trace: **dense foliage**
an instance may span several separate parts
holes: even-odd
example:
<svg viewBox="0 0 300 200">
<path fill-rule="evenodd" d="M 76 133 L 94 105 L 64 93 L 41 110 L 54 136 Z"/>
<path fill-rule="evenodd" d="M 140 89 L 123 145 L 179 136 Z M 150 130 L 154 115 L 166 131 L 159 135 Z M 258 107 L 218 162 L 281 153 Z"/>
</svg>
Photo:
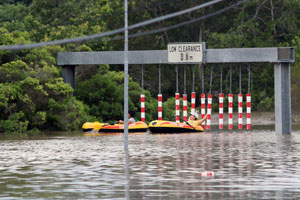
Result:
<svg viewBox="0 0 300 200">
<path fill-rule="evenodd" d="M 123 114 L 123 66 L 116 65 L 80 66 L 76 67 L 76 90 L 72 89 L 69 85 L 64 83 L 61 74 L 61 67 L 56 64 L 57 53 L 63 51 L 84 51 L 123 50 L 123 40 L 108 40 L 104 38 L 82 44 L 72 44 L 17 51 L 0 51 L 0 133 L 11 133 L 36 132 L 40 130 L 78 130 L 84 121 L 91 120 L 106 121 L 110 122 L 122 118 Z M 201 40 L 206 42 L 207 48 L 273 47 L 294 46 L 296 51 L 296 62 L 292 68 L 292 104 L 294 113 L 300 113 L 299 99 L 300 95 L 300 65 L 298 61 L 300 57 L 300 38 L 298 34 L 300 30 L 300 1 L 294 0 L 250 0 L 232 9 L 198 22 L 189 24 L 179 28 L 167 30 L 154 34 L 131 38 L 129 42 L 129 50 L 141 50 L 166 49 L 168 42 L 193 42 Z M 0 2 L 0 45 L 24 44 L 68 38 L 104 32 L 123 27 L 123 1 L 117 0 L 5 0 Z M 252 63 L 251 68 L 251 87 L 248 89 L 248 74 L 247 65 L 233 64 L 232 92 L 236 94 L 239 90 L 239 67 L 242 66 L 242 93 L 246 94 L 250 90 L 253 97 L 253 110 L 262 111 L 274 109 L 273 65 L 269 64 Z M 130 0 L 129 5 L 129 24 L 133 24 L 153 18 L 195 6 L 209 1 L 207 0 L 171 0 L 161 1 L 157 0 L 143 1 Z M 195 70 L 195 90 L 197 94 L 211 90 L 215 99 L 220 91 L 220 80 L 221 66 L 217 65 L 191 66 L 180 66 L 179 85 L 179 92 L 183 94 L 183 67 L 187 68 L 187 93 L 190 94 L 192 86 L 192 71 Z M 147 121 L 157 118 L 158 66 L 145 65 L 144 86 L 146 98 L 146 117 Z M 213 13 L 233 4 L 239 0 L 229 0 L 214 5 L 185 15 L 167 20 L 130 31 L 130 34 L 159 29 Z M 162 90 L 164 101 L 163 107 L 165 119 L 174 120 L 174 94 L 176 90 L 174 65 L 162 65 Z M 136 119 L 140 118 L 141 66 L 137 65 L 130 65 L 129 71 L 130 75 L 129 88 L 129 108 L 137 112 Z M 222 89 L 226 95 L 229 91 L 229 65 L 222 65 L 223 80 Z M 202 87 L 200 70 L 202 66 L 205 72 L 205 83 Z M 210 71 L 213 66 L 213 81 L 210 87 Z M 197 105 L 201 104 L 198 97 Z M 218 107 L 213 105 L 214 110 Z"/>
</svg>

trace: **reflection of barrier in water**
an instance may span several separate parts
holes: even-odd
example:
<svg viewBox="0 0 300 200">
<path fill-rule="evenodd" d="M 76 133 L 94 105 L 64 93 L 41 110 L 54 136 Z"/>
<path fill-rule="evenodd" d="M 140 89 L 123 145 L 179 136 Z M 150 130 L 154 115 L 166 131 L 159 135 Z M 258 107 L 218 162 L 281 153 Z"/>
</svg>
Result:
<svg viewBox="0 0 300 200">
<path fill-rule="evenodd" d="M 199 175 L 203 177 L 211 177 L 215 175 L 216 174 L 212 171 L 207 171 L 203 172 L 200 172 Z"/>
</svg>

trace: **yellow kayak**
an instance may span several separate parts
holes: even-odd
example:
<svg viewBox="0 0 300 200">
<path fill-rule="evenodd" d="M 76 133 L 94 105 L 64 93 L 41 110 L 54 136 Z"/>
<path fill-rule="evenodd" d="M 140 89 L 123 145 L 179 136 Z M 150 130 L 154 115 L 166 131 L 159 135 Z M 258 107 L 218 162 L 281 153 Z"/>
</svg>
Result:
<svg viewBox="0 0 300 200">
<path fill-rule="evenodd" d="M 99 132 L 106 133 L 111 133 L 124 132 L 124 124 L 115 124 L 111 125 L 110 124 L 106 125 L 103 125 L 99 131 Z M 148 128 L 147 124 L 141 121 L 137 121 L 139 122 L 132 123 L 128 125 L 128 131 L 131 132 L 146 132 Z"/>
<path fill-rule="evenodd" d="M 199 126 L 192 126 L 186 123 L 176 123 L 178 122 L 160 120 L 156 120 L 149 123 L 148 127 L 152 134 L 153 133 L 179 133 L 198 132 L 204 132 L 204 131 L 203 127 Z"/>
<path fill-rule="evenodd" d="M 98 132 L 101 128 L 104 125 L 108 125 L 108 123 L 100 123 L 96 121 L 94 122 L 87 122 L 82 125 L 83 132 Z"/>
<path fill-rule="evenodd" d="M 87 122 L 83 124 L 82 128 L 85 133 L 90 132 L 111 133 L 117 133 L 124 132 L 124 124 L 111 124 L 107 123 L 91 122 Z M 131 124 L 129 124 L 128 129 L 129 132 L 146 132 L 148 128 L 147 124 L 141 121 L 139 121 Z"/>
</svg>

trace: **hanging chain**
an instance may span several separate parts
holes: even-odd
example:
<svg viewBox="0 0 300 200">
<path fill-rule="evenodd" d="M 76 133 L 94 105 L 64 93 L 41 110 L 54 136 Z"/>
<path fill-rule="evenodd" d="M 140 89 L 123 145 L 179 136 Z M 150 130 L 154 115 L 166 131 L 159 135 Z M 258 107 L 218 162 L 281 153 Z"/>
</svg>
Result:
<svg viewBox="0 0 300 200">
<path fill-rule="evenodd" d="M 205 72 L 203 64 L 201 68 L 202 80 L 202 93 L 204 93 L 204 88 L 205 80 L 204 82 L 205 74 L 204 75 Z"/>
<path fill-rule="evenodd" d="M 211 68 L 210 77 L 210 89 L 209 93 L 211 94 L 212 90 L 212 85 L 213 71 L 213 67 L 214 67 L 212 64 Z"/>
<path fill-rule="evenodd" d="M 242 94 L 242 75 L 241 70 L 242 72 L 242 67 L 240 64 L 239 77 L 239 93 Z"/>
<path fill-rule="evenodd" d="M 232 64 L 230 64 L 230 95 L 232 92 Z"/>
<path fill-rule="evenodd" d="M 161 64 L 159 64 L 159 94 L 161 94 Z"/>
<path fill-rule="evenodd" d="M 247 68 L 248 68 L 248 91 L 249 95 L 251 91 L 251 86 L 250 88 L 251 84 L 251 67 L 249 64 Z"/>
<path fill-rule="evenodd" d="M 141 84 L 142 94 L 144 94 L 144 67 L 142 64 L 141 77 Z"/>
<path fill-rule="evenodd" d="M 184 94 L 186 94 L 186 66 L 184 66 Z"/>
<path fill-rule="evenodd" d="M 223 66 L 221 65 L 220 79 L 220 93 L 224 93 L 222 91 L 223 77 L 223 71 L 222 73 L 223 69 L 222 71 Z"/>
<path fill-rule="evenodd" d="M 179 90 L 178 89 L 178 65 L 176 65 L 176 92 L 177 94 Z"/>
<path fill-rule="evenodd" d="M 195 67 L 196 66 L 192 65 L 192 92 L 194 92 L 195 88 Z"/>
</svg>

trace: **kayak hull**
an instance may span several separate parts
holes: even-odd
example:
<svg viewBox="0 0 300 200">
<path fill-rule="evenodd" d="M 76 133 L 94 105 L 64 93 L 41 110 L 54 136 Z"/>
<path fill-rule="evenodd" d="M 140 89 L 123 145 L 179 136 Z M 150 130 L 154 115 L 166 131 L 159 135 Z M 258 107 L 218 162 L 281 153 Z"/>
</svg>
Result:
<svg viewBox="0 0 300 200">
<path fill-rule="evenodd" d="M 124 124 L 116 124 L 110 125 L 111 124 L 102 126 L 100 130 L 99 129 L 99 133 L 120 133 L 124 132 Z M 148 128 L 147 124 L 141 121 L 133 123 L 132 123 L 128 125 L 128 132 L 132 133 L 133 132 L 145 132 L 149 129 Z"/>
<path fill-rule="evenodd" d="M 99 130 L 99 133 L 123 133 L 124 131 L 124 129 L 103 129 Z M 145 128 L 143 129 L 128 129 L 128 132 L 132 133 L 139 132 L 145 132 L 149 129 Z"/>
<path fill-rule="evenodd" d="M 86 133 L 120 133 L 124 132 L 124 124 L 111 124 L 107 123 L 91 122 L 87 122 L 82 125 L 83 132 Z M 147 124 L 141 121 L 140 121 L 130 124 L 129 123 L 128 130 L 130 132 L 145 132 L 149 129 L 148 128 Z"/>
<path fill-rule="evenodd" d="M 202 132 L 205 130 L 200 126 L 193 127 L 185 123 L 180 123 L 169 121 L 160 120 L 156 120 L 149 123 L 148 127 L 151 133 L 187 133 L 198 132 Z"/>
</svg>

